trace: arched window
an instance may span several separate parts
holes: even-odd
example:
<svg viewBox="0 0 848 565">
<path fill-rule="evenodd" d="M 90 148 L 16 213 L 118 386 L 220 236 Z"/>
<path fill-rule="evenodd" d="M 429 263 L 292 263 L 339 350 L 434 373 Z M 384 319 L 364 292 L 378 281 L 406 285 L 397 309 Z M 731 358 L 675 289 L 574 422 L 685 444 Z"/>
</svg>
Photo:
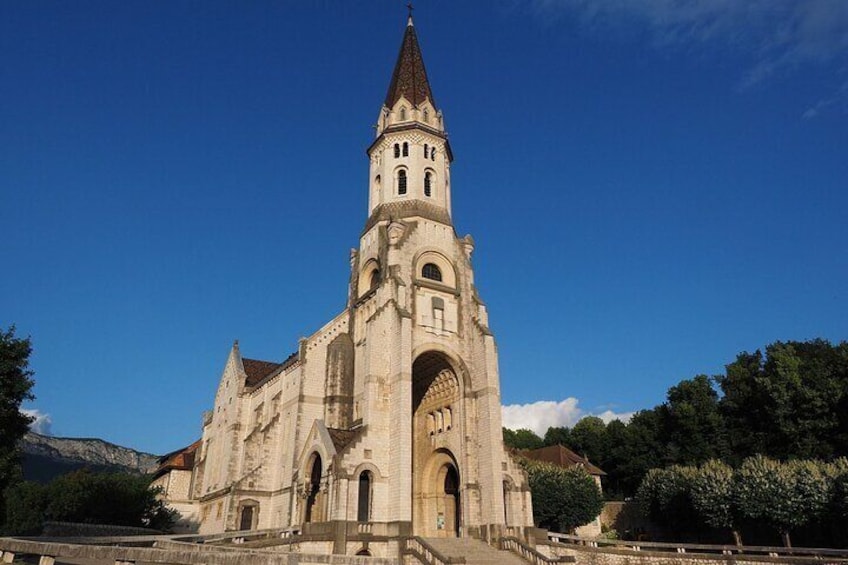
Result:
<svg viewBox="0 0 848 565">
<path fill-rule="evenodd" d="M 434 161 L 435 159 L 436 154 L 436 150 L 434 147 L 431 152 L 431 160 Z"/>
<path fill-rule="evenodd" d="M 407 142 L 404 142 L 403 144 L 403 148 L 402 153 L 403 157 L 407 157 L 409 153 L 409 147 Z"/>
<path fill-rule="evenodd" d="M 380 175 L 376 175 L 375 180 L 375 185 L 378 189 L 380 187 L 381 183 L 381 177 Z"/>
<path fill-rule="evenodd" d="M 427 109 L 424 109 L 423 114 L 423 118 L 425 123 L 429 123 L 429 113 Z"/>
<path fill-rule="evenodd" d="M 400 157 L 400 148 L 399 144 L 394 144 L 394 157 L 396 158 Z"/>
<path fill-rule="evenodd" d="M 402 107 L 400 110 L 400 119 L 401 121 L 405 121 L 406 119 L 406 111 L 405 107 Z"/>
<path fill-rule="evenodd" d="M 427 171 L 429 172 L 425 172 L 424 183 L 424 192 L 425 196 L 430 197 L 431 195 L 431 172 Z"/>
<path fill-rule="evenodd" d="M 370 521 L 371 485 L 371 473 L 368 471 L 363 471 L 359 477 L 359 481 L 357 522 L 366 522 Z"/>
<path fill-rule="evenodd" d="M 402 195 L 406 194 L 407 190 L 407 175 L 406 170 L 402 169 L 398 171 L 398 194 Z"/>
<path fill-rule="evenodd" d="M 429 157 L 429 148 L 428 144 L 425 144 L 424 147 L 424 157 L 425 159 Z"/>
<path fill-rule="evenodd" d="M 423 266 L 422 271 L 422 277 L 432 280 L 442 282 L 442 274 L 438 266 L 432 263 L 428 263 Z"/>
<path fill-rule="evenodd" d="M 370 283 L 369 290 L 372 290 L 378 287 L 380 282 L 380 269 L 375 269 L 370 276 Z"/>
</svg>

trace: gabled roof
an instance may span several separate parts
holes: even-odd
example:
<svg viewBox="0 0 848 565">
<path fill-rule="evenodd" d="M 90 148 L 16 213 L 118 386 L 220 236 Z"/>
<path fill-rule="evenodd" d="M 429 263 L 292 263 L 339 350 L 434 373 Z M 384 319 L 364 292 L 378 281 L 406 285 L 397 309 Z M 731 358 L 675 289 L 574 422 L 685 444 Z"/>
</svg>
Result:
<svg viewBox="0 0 848 565">
<path fill-rule="evenodd" d="M 402 96 L 415 106 L 417 106 L 429 98 L 431 104 L 435 107 L 435 103 L 427 77 L 421 52 L 411 17 L 410 18 L 403 39 L 398 57 L 384 104 L 391 109 Z"/>
<path fill-rule="evenodd" d="M 575 466 L 583 466 L 590 475 L 606 476 L 606 473 L 599 468 L 589 462 L 587 458 L 580 456 L 569 449 L 561 445 L 555 445 L 532 450 L 523 451 L 522 455 L 532 460 L 550 463 L 561 467 L 568 468 Z"/>
<path fill-rule="evenodd" d="M 245 383 L 246 386 L 254 386 L 282 366 L 280 363 L 244 358 L 242 358 L 242 362 L 246 376 Z"/>
<path fill-rule="evenodd" d="M 158 477 L 171 470 L 189 470 L 193 469 L 196 453 L 201 444 L 201 440 L 197 440 L 196 442 L 182 449 L 174 451 L 159 458 L 158 461 L 159 465 L 154 474 L 154 477 Z"/>
</svg>

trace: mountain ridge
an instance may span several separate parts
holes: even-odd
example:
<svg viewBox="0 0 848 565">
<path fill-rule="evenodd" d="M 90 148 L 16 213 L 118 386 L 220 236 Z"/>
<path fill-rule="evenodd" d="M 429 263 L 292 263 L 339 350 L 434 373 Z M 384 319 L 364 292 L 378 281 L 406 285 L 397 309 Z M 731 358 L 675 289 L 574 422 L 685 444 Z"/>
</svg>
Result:
<svg viewBox="0 0 848 565">
<path fill-rule="evenodd" d="M 22 453 L 23 474 L 25 479 L 40 482 L 47 482 L 56 476 L 82 468 L 88 468 L 97 472 L 125 472 L 141 474 L 152 473 L 157 468 L 159 456 L 115 444 L 99 438 L 71 438 L 48 436 L 29 431 L 22 439 L 19 445 Z"/>
</svg>

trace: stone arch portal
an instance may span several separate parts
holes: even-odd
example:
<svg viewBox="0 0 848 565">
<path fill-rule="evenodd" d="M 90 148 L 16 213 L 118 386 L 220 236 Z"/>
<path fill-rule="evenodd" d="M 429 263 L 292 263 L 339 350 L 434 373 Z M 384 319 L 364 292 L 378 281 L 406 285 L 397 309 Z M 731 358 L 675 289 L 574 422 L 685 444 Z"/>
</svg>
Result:
<svg viewBox="0 0 848 565">
<path fill-rule="evenodd" d="M 320 510 L 321 510 L 320 497 L 322 470 L 322 462 L 319 453 L 313 455 L 309 480 L 307 487 L 303 522 L 305 523 L 321 521 Z"/>
<path fill-rule="evenodd" d="M 459 537 L 462 525 L 461 482 L 460 467 L 454 454 L 459 452 L 462 435 L 461 414 L 462 387 L 450 360 L 441 352 L 429 351 L 418 356 L 413 364 L 412 380 L 413 518 L 413 531 L 415 535 L 434 537 Z"/>
</svg>

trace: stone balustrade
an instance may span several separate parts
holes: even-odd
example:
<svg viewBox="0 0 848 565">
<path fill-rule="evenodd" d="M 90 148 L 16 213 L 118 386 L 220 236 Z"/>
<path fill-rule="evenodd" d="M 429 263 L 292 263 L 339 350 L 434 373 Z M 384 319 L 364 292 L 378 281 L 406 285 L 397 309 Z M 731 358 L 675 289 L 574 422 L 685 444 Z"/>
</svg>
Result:
<svg viewBox="0 0 848 565">
<path fill-rule="evenodd" d="M 67 543 L 63 541 L 8 538 L 0 538 L 0 560 L 4 565 L 12 564 L 17 555 L 40 555 L 39 565 L 54 565 L 56 559 L 89 559 L 117 565 L 133 565 L 137 563 L 179 565 L 395 565 L 399 560 L 388 558 L 275 552 L 261 549 L 239 549 L 204 546 L 199 544 L 175 543 L 167 536 L 162 538 L 166 547 L 148 547 L 109 545 L 104 541 L 97 543 Z M 137 537 L 133 542 L 138 543 Z"/>
<path fill-rule="evenodd" d="M 564 534 L 548 533 L 548 542 L 539 544 L 538 548 L 552 556 L 573 555 L 581 565 L 706 565 L 710 562 L 719 562 L 736 565 L 771 563 L 830 565 L 841 564 L 848 565 L 848 549 L 812 548 L 791 548 L 764 546 L 751 546 L 687 544 L 585 538 Z"/>
</svg>

